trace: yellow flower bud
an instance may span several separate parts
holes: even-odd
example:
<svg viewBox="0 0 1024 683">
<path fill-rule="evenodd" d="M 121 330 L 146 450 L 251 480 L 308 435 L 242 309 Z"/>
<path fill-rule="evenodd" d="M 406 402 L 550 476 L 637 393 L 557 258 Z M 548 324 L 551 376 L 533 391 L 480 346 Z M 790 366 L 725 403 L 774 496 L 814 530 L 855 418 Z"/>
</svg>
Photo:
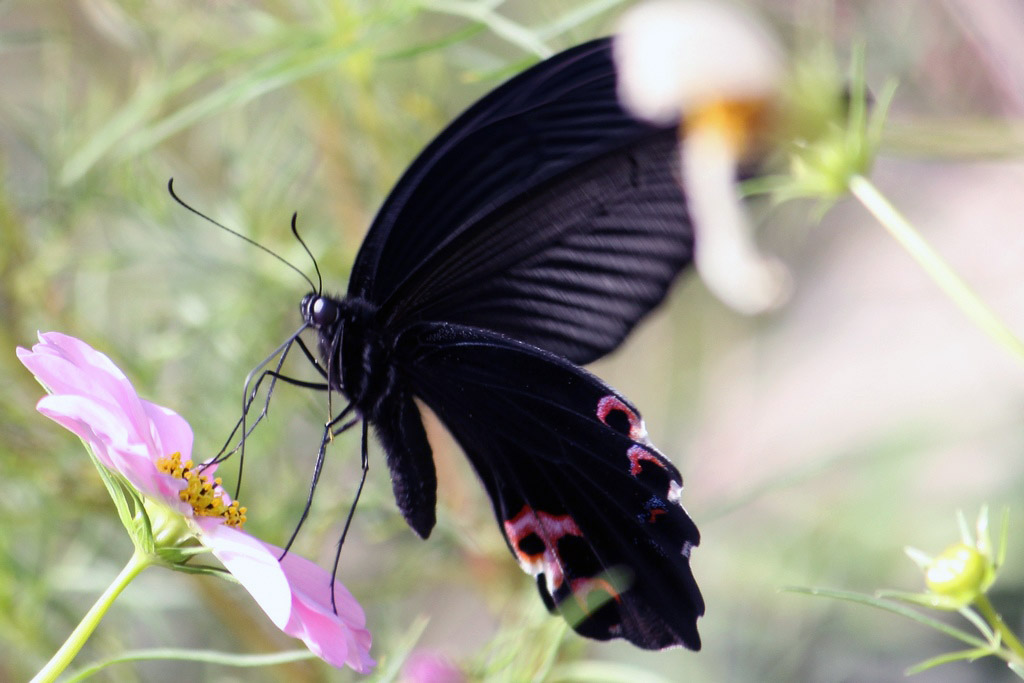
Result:
<svg viewBox="0 0 1024 683">
<path fill-rule="evenodd" d="M 949 547 L 942 553 L 934 558 L 925 573 L 926 584 L 933 593 L 950 598 L 957 603 L 969 604 L 990 586 L 994 577 L 994 573 L 990 560 L 975 547 L 961 543 Z"/>
</svg>

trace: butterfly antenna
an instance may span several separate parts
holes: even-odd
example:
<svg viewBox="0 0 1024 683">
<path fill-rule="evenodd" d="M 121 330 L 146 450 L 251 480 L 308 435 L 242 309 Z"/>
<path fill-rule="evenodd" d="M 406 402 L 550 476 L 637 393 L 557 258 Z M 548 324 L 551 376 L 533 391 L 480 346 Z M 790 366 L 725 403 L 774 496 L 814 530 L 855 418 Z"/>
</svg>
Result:
<svg viewBox="0 0 1024 683">
<path fill-rule="evenodd" d="M 275 258 L 296 272 L 305 280 L 309 283 L 310 287 L 314 287 L 313 283 L 308 276 L 295 266 L 279 255 L 265 246 L 242 234 L 224 225 L 208 216 L 190 205 L 181 199 L 174 190 L 173 185 L 173 177 L 168 181 L 168 190 L 173 199 L 187 210 L 229 233 L 262 250 Z M 295 218 L 293 215 L 293 232 Z M 319 269 L 316 270 L 319 278 Z"/>
<path fill-rule="evenodd" d="M 316 289 L 317 295 L 322 294 L 322 276 L 316 259 L 307 245 L 300 235 L 297 228 L 297 212 L 293 214 L 291 222 L 291 229 L 294 236 L 306 252 L 313 264 L 318 280 L 318 285 Z"/>
</svg>

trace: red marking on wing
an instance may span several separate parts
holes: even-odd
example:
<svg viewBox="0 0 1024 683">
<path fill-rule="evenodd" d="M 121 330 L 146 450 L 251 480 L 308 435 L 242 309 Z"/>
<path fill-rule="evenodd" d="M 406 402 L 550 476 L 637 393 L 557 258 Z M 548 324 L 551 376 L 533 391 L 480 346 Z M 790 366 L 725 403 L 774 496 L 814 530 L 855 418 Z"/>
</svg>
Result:
<svg viewBox="0 0 1024 683">
<path fill-rule="evenodd" d="M 558 541 L 566 535 L 584 536 L 570 515 L 553 515 L 525 506 L 513 519 L 504 521 L 505 532 L 523 569 L 534 576 L 543 572 L 547 580 L 549 592 L 553 594 L 564 582 L 563 562 L 558 550 Z M 536 535 L 543 543 L 544 550 L 537 553 L 526 553 L 520 547 L 520 542 L 532 534 Z"/>
<path fill-rule="evenodd" d="M 649 510 L 649 514 L 648 523 L 654 523 L 658 515 L 667 514 L 667 510 L 663 508 L 658 507 L 654 507 Z"/>
<path fill-rule="evenodd" d="M 666 469 L 664 464 L 659 458 L 649 451 L 641 446 L 635 445 L 630 447 L 627 453 L 630 463 L 630 474 L 635 477 L 642 471 L 642 461 L 648 461 L 654 463 L 663 469 Z"/>
<path fill-rule="evenodd" d="M 647 434 L 646 429 L 642 419 L 633 411 L 620 399 L 613 395 L 608 395 L 599 400 L 596 413 L 598 418 L 607 425 L 607 416 L 613 411 L 622 411 L 626 416 L 630 426 L 628 436 L 635 441 L 646 442 Z"/>
</svg>

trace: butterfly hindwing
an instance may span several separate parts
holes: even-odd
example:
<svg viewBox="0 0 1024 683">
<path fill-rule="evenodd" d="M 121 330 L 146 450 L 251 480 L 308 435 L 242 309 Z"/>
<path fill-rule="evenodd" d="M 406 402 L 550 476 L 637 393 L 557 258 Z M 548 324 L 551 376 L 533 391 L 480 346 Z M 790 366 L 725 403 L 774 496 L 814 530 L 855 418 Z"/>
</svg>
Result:
<svg viewBox="0 0 1024 683">
<path fill-rule="evenodd" d="M 694 649 L 701 647 L 695 621 L 704 611 L 704 603 L 689 567 L 689 551 L 699 543 L 699 533 L 681 505 L 682 478 L 676 468 L 650 444 L 637 409 L 592 374 L 546 351 L 492 332 L 448 324 L 423 324 L 406 331 L 399 343 L 400 369 L 417 395 L 439 416 L 463 448 L 487 489 L 508 545 L 524 570 L 536 577 L 540 593 L 548 607 L 561 613 L 578 632 L 594 639 L 624 638 L 649 650 L 681 645 Z"/>
<path fill-rule="evenodd" d="M 619 106 L 609 39 L 599 39 L 558 54 L 495 89 L 453 122 L 417 159 L 395 187 L 371 227 L 354 265 L 348 293 L 379 305 L 383 325 L 419 320 L 442 320 L 500 331 L 583 364 L 615 348 L 639 319 L 661 301 L 680 270 L 692 260 L 693 235 L 677 178 L 678 131 L 673 127 L 659 128 L 634 120 Z"/>
<path fill-rule="evenodd" d="M 436 520 L 436 500 L 437 478 L 431 450 L 418 408 L 410 396 L 404 393 L 396 393 L 381 403 L 375 422 L 376 433 L 385 451 L 386 459 L 391 475 L 393 492 L 399 509 L 412 529 L 422 538 L 428 538 Z"/>
</svg>

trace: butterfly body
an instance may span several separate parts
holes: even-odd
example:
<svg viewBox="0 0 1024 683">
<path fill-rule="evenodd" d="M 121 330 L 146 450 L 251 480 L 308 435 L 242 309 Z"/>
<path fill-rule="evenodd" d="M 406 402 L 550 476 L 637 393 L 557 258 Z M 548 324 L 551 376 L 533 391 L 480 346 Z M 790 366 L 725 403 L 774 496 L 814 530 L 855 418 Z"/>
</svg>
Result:
<svg viewBox="0 0 1024 683">
<path fill-rule="evenodd" d="M 437 479 L 417 400 L 432 409 L 463 449 L 491 499 L 499 526 L 518 564 L 535 578 L 543 601 L 585 636 L 604 640 L 621 637 L 649 650 L 679 645 L 700 649 L 696 622 L 705 607 L 688 562 L 700 535 L 681 505 L 682 478 L 676 467 L 651 444 L 637 407 L 580 366 L 615 349 L 640 318 L 660 302 L 677 275 L 692 260 L 693 236 L 676 175 L 678 131 L 635 122 L 618 104 L 609 42 L 606 38 L 561 53 L 496 89 L 457 119 L 414 162 L 383 205 L 357 256 L 345 297 L 308 293 L 300 304 L 304 323 L 317 333 L 321 368 L 330 391 L 341 392 L 374 430 L 384 449 L 398 507 L 415 532 L 426 539 L 435 523 Z"/>
</svg>

